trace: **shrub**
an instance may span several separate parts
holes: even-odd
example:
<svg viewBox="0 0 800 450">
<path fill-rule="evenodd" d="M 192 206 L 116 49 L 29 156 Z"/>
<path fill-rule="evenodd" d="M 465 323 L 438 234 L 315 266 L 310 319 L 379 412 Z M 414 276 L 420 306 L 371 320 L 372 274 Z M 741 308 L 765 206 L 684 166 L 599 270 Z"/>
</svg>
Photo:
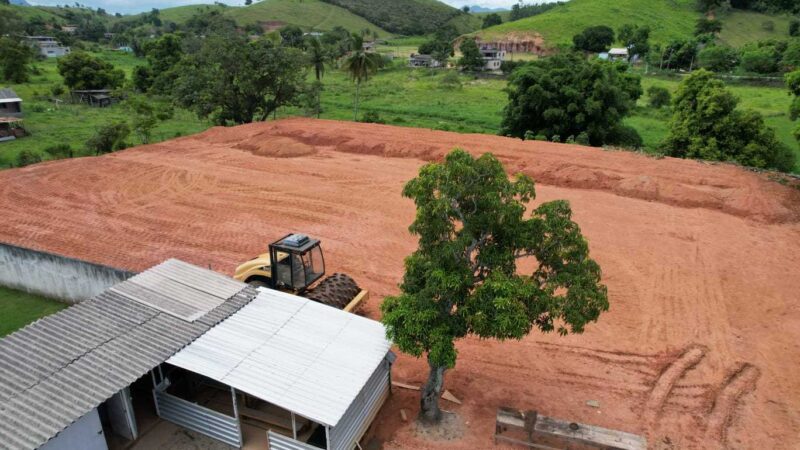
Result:
<svg viewBox="0 0 800 450">
<path fill-rule="evenodd" d="M 445 89 L 458 89 L 462 88 L 462 83 L 459 75 L 456 71 L 448 70 L 444 75 L 439 82 L 440 86 Z"/>
<path fill-rule="evenodd" d="M 500 68 L 502 73 L 507 75 L 514 71 L 517 68 L 526 62 L 517 60 L 519 61 L 503 60 Z"/>
<path fill-rule="evenodd" d="M 65 92 L 64 86 L 61 84 L 54 84 L 51 88 L 51 93 L 54 97 L 58 97 L 64 94 Z"/>
<path fill-rule="evenodd" d="M 22 167 L 40 162 L 43 160 L 41 155 L 32 151 L 27 149 L 23 149 L 16 157 L 16 163 L 17 167 Z"/>
<path fill-rule="evenodd" d="M 385 124 L 385 120 L 381 118 L 378 112 L 374 111 L 365 112 L 360 120 L 360 122 L 366 123 L 370 123 Z"/>
<path fill-rule="evenodd" d="M 54 159 L 72 158 L 74 156 L 72 148 L 69 144 L 59 144 L 51 146 L 44 149 L 44 152 L 49 155 Z"/>
<path fill-rule="evenodd" d="M 718 73 L 725 72 L 729 72 L 736 68 L 739 62 L 739 57 L 738 53 L 735 49 L 723 46 L 712 45 L 704 48 L 698 55 L 699 66 Z"/>
<path fill-rule="evenodd" d="M 790 171 L 794 165 L 794 156 L 791 150 L 778 140 L 773 129 L 767 127 L 761 114 L 754 111 L 736 109 L 740 100 L 730 92 L 722 81 L 714 78 L 711 72 L 701 69 L 682 81 L 673 104 L 673 115 L 670 125 L 670 133 L 664 144 L 664 149 L 669 156 L 722 161 L 733 161 L 743 165 L 760 168 L 772 168 L 784 171 Z"/>
<path fill-rule="evenodd" d="M 635 128 L 628 126 L 620 126 L 617 130 L 617 137 L 616 141 L 620 147 L 630 149 L 640 149 L 643 145 L 643 140 Z"/>
<path fill-rule="evenodd" d="M 532 131 L 530 130 L 526 130 L 523 136 L 523 140 L 533 140 L 536 138 L 536 134 Z"/>
<path fill-rule="evenodd" d="M 123 149 L 128 146 L 125 140 L 130 135 L 130 128 L 125 122 L 117 122 L 103 126 L 97 130 L 96 134 L 87 141 L 86 145 L 88 149 L 98 155 L 101 154 Z"/>
<path fill-rule="evenodd" d="M 792 19 L 789 25 L 789 35 L 793 37 L 797 37 L 800 36 L 800 20 L 796 19 Z"/>
<path fill-rule="evenodd" d="M 590 141 L 588 133 L 584 132 L 582 132 L 576 137 L 575 142 L 576 144 L 581 145 L 587 146 L 590 145 Z"/>
<path fill-rule="evenodd" d="M 670 104 L 671 100 L 671 95 L 669 90 L 663 87 L 655 86 L 651 86 L 647 91 L 650 106 L 654 108 L 661 108 Z"/>
<path fill-rule="evenodd" d="M 746 71 L 761 74 L 770 74 L 778 71 L 778 65 L 773 52 L 765 48 L 761 48 L 747 51 L 742 55 L 741 64 L 742 69 Z"/>
</svg>

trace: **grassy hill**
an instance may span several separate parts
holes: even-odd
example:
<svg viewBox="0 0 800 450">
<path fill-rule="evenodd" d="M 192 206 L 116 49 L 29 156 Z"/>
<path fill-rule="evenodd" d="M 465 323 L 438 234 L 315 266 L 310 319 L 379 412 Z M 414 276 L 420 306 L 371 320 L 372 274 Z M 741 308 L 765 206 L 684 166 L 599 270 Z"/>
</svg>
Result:
<svg viewBox="0 0 800 450">
<path fill-rule="evenodd" d="M 161 19 L 181 24 L 199 12 L 213 10 L 221 11 L 240 25 L 245 25 L 260 22 L 281 22 L 298 26 L 306 30 L 318 30 L 323 31 L 330 30 L 337 26 L 341 26 L 354 32 L 366 29 L 377 32 L 380 37 L 389 37 L 390 33 L 367 20 L 341 7 L 318 0 L 265 0 L 243 7 L 211 5 L 204 4 L 198 5 L 189 5 L 163 9 L 159 12 Z"/>
<path fill-rule="evenodd" d="M 484 39 L 499 39 L 506 35 L 518 33 L 537 33 L 543 36 L 546 47 L 552 48 L 562 44 L 571 44 L 573 36 L 585 27 L 597 25 L 606 25 L 616 29 L 627 23 L 648 25 L 652 28 L 651 40 L 656 41 L 665 41 L 692 35 L 696 20 L 701 16 L 694 8 L 694 0 L 572 0 L 564 4 L 542 14 L 488 28 L 478 33 Z"/>
<path fill-rule="evenodd" d="M 503 24 L 480 31 L 477 35 L 487 39 L 500 39 L 505 36 L 517 34 L 541 34 L 545 41 L 545 46 L 551 48 L 564 44 L 568 45 L 572 43 L 572 37 L 585 27 L 597 25 L 607 25 L 617 30 L 621 25 L 630 24 L 648 25 L 652 28 L 651 41 L 656 42 L 664 42 L 674 39 L 693 37 L 695 22 L 702 16 L 695 8 L 695 0 L 572 0 L 565 4 L 539 15 Z M 777 38 L 784 39 L 788 37 L 789 16 L 774 16 L 739 10 L 730 10 L 719 14 L 717 18 L 723 22 L 723 30 L 719 38 L 722 43 L 736 47 L 742 46 L 749 42 L 766 39 Z M 772 29 L 765 23 L 772 22 Z"/>
</svg>

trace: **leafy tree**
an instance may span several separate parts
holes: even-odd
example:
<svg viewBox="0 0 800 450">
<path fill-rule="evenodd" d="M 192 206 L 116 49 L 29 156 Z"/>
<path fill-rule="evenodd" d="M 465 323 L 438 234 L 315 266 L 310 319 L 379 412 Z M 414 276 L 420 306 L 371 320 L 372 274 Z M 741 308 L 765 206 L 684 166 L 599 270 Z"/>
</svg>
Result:
<svg viewBox="0 0 800 450">
<path fill-rule="evenodd" d="M 651 31 L 650 27 L 627 24 L 621 27 L 618 34 L 618 38 L 629 50 L 629 60 L 636 55 L 644 57 L 649 53 L 650 49 L 649 39 Z"/>
<path fill-rule="evenodd" d="M 437 61 L 444 64 L 450 57 L 454 56 L 453 40 L 459 35 L 458 31 L 452 25 L 442 27 L 438 30 L 431 39 L 425 42 L 417 50 L 421 54 L 431 55 Z"/>
<path fill-rule="evenodd" d="M 698 55 L 698 66 L 718 73 L 729 72 L 736 68 L 739 63 L 739 57 L 738 52 L 734 49 L 729 47 L 718 45 L 713 45 L 703 48 Z"/>
<path fill-rule="evenodd" d="M 697 20 L 695 27 L 695 36 L 706 34 L 710 34 L 714 35 L 720 33 L 722 29 L 722 22 L 718 20 L 714 19 L 709 19 L 704 17 Z"/>
<path fill-rule="evenodd" d="M 4 81 L 19 84 L 24 83 L 28 80 L 29 72 L 29 66 L 33 58 L 33 52 L 30 46 L 24 43 L 10 37 L 0 37 L 0 75 Z"/>
<path fill-rule="evenodd" d="M 800 36 L 800 20 L 796 19 L 792 19 L 790 22 L 789 27 L 789 35 L 792 37 L 796 37 Z"/>
<path fill-rule="evenodd" d="M 631 133 L 622 127 L 622 119 L 631 112 L 642 92 L 639 76 L 627 72 L 624 65 L 595 60 L 587 61 L 581 54 L 570 53 L 557 55 L 525 64 L 513 72 L 508 81 L 509 102 L 505 109 L 500 134 L 523 138 L 526 131 L 531 131 L 535 135 L 543 135 L 552 141 L 558 135 L 558 141 L 564 142 L 570 135 L 574 138 L 583 132 L 587 133 L 592 146 L 621 143 L 622 136 Z"/>
<path fill-rule="evenodd" d="M 722 5 L 723 0 L 697 0 L 697 9 L 702 12 L 709 12 Z"/>
<path fill-rule="evenodd" d="M 485 64 L 475 39 L 473 38 L 466 38 L 460 44 L 459 49 L 462 55 L 458 62 L 459 67 L 466 71 L 476 72 L 483 70 Z"/>
<path fill-rule="evenodd" d="M 739 101 L 725 86 L 723 82 L 715 78 L 711 72 L 700 68 L 681 83 L 673 101 L 673 115 L 670 125 L 670 132 L 664 146 L 669 156 L 722 161 L 732 161 L 747 166 L 762 168 L 772 168 L 784 171 L 792 170 L 794 163 L 794 156 L 790 149 L 784 145 L 776 138 L 774 130 L 765 125 L 763 117 L 755 111 L 744 111 L 737 109 Z"/>
<path fill-rule="evenodd" d="M 10 4 L 10 0 L 0 0 L 0 5 L 8 5 Z"/>
<path fill-rule="evenodd" d="M 775 73 L 779 70 L 778 61 L 774 53 L 767 49 L 763 48 L 760 48 L 744 52 L 741 59 L 741 66 L 743 70 L 754 73 L 763 74 L 770 74 Z"/>
<path fill-rule="evenodd" d="M 367 82 L 371 76 L 377 72 L 383 65 L 383 59 L 380 54 L 363 50 L 363 47 L 360 39 L 355 39 L 354 46 L 354 50 L 344 61 L 343 68 L 350 76 L 352 80 L 356 83 L 356 89 L 354 101 L 354 120 L 358 121 L 358 114 L 360 91 L 361 84 Z"/>
<path fill-rule="evenodd" d="M 509 21 L 514 21 L 541 14 L 556 7 L 564 4 L 566 2 L 560 1 L 558 2 L 525 4 L 521 2 L 512 5 L 510 14 Z"/>
<path fill-rule="evenodd" d="M 495 13 L 487 14 L 483 19 L 482 28 L 485 29 L 493 26 L 502 24 L 502 18 L 499 14 Z"/>
<path fill-rule="evenodd" d="M 14 36 L 26 33 L 26 29 L 25 23 L 18 13 L 12 10 L 4 10 L 2 14 L 0 14 L 0 37 L 7 35 L 8 36 Z"/>
<path fill-rule="evenodd" d="M 218 125 L 232 122 L 238 124 L 267 119 L 278 107 L 296 103 L 305 86 L 306 72 L 306 60 L 301 50 L 277 45 L 265 39 L 250 42 L 242 36 L 213 36 L 206 39 L 198 53 L 184 57 L 175 69 L 178 74 L 173 91 L 173 96 L 178 104 L 193 110 L 201 117 L 211 117 Z"/>
<path fill-rule="evenodd" d="M 672 69 L 676 70 L 683 69 L 690 70 L 694 68 L 695 62 L 698 52 L 698 42 L 691 40 L 673 40 L 662 50 L 660 67 L 667 69 Z"/>
<path fill-rule="evenodd" d="M 663 87 L 657 86 L 651 86 L 647 91 L 650 106 L 654 108 L 661 108 L 667 106 L 671 103 L 671 95 L 669 90 Z"/>
<path fill-rule="evenodd" d="M 785 81 L 790 93 L 794 98 L 790 108 L 790 117 L 793 121 L 800 118 L 800 70 L 793 71 L 785 76 Z M 794 134 L 797 140 L 800 142 L 800 125 L 795 130 Z"/>
<path fill-rule="evenodd" d="M 172 69 L 180 62 L 183 55 L 182 40 L 178 35 L 170 33 L 164 35 L 157 39 L 149 41 L 143 45 L 143 52 L 149 65 L 135 67 L 133 73 L 133 81 L 136 88 L 144 92 L 152 90 L 158 93 L 168 93 L 172 86 L 177 75 Z"/>
<path fill-rule="evenodd" d="M 422 390 L 420 420 L 435 424 L 441 417 L 438 401 L 443 388 L 445 370 L 455 366 L 457 354 L 455 341 L 469 335 L 503 340 L 521 339 L 536 328 L 544 332 L 556 331 L 560 334 L 579 333 L 609 307 L 606 288 L 601 282 L 601 268 L 589 255 L 588 244 L 576 223 L 572 221 L 569 203 L 562 200 L 543 203 L 526 217 L 527 204 L 535 198 L 534 182 L 523 174 L 510 181 L 501 163 L 489 153 L 475 159 L 463 150 L 454 150 L 441 164 L 431 163 L 421 168 L 418 177 L 405 184 L 403 195 L 414 200 L 417 208 L 416 218 L 408 229 L 419 238 L 418 249 L 405 260 L 405 272 L 399 296 L 386 297 L 381 307 L 388 337 L 403 351 L 417 357 L 426 356 L 430 369 L 428 380 Z M 518 273 L 518 263 L 522 260 L 534 263 L 534 270 L 525 275 Z"/>
<path fill-rule="evenodd" d="M 89 139 L 86 144 L 87 148 L 97 155 L 127 148 L 128 144 L 124 141 L 130 135 L 130 129 L 126 123 L 122 122 L 114 122 L 99 128 L 94 136 Z"/>
<path fill-rule="evenodd" d="M 245 6 L 249 6 L 252 5 L 252 0 L 245 0 Z"/>
<path fill-rule="evenodd" d="M 153 128 L 161 121 L 167 120 L 173 116 L 174 110 L 170 105 L 162 105 L 155 103 L 153 99 L 149 99 L 138 96 L 132 96 L 127 99 L 125 103 L 128 109 L 132 114 L 131 119 L 132 131 L 137 135 L 142 143 L 146 144 L 150 142 Z"/>
<path fill-rule="evenodd" d="M 781 61 L 781 68 L 786 71 L 791 71 L 800 68 L 800 38 L 790 41 L 786 49 L 783 53 Z"/>
<path fill-rule="evenodd" d="M 65 56 L 58 59 L 57 65 L 59 72 L 64 79 L 64 83 L 72 90 L 105 89 L 113 89 L 121 86 L 124 81 L 125 76 L 123 71 L 115 68 L 112 64 L 102 60 L 87 53 L 78 51 Z"/>
<path fill-rule="evenodd" d="M 280 29 L 280 35 L 282 39 L 284 44 L 293 47 L 301 47 L 303 43 L 303 31 L 298 26 L 294 25 L 288 25 Z"/>
<path fill-rule="evenodd" d="M 607 26 L 601 25 L 586 28 L 581 32 L 573 37 L 573 44 L 576 49 L 588 52 L 603 52 L 609 49 L 614 41 L 614 30 Z"/>
</svg>

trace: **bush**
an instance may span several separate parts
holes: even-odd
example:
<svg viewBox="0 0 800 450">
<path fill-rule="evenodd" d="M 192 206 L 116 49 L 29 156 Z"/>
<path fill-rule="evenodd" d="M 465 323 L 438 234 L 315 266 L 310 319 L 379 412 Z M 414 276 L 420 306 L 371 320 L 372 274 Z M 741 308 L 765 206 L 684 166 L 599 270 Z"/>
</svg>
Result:
<svg viewBox="0 0 800 450">
<path fill-rule="evenodd" d="M 797 37 L 800 36 L 800 20 L 796 19 L 792 19 L 789 25 L 789 35 L 793 37 Z"/>
<path fill-rule="evenodd" d="M 613 29 L 607 26 L 602 25 L 585 28 L 581 33 L 574 36 L 573 41 L 574 47 L 579 50 L 596 53 L 606 51 L 614 41 L 615 35 Z"/>
<path fill-rule="evenodd" d="M 42 156 L 39 154 L 27 149 L 23 149 L 16 157 L 16 163 L 17 167 L 22 167 L 40 162 L 43 160 Z"/>
<path fill-rule="evenodd" d="M 655 86 L 651 86 L 647 91 L 650 106 L 654 108 L 661 108 L 670 104 L 671 100 L 671 95 L 669 90 L 663 87 Z"/>
<path fill-rule="evenodd" d="M 517 61 L 505 60 L 501 62 L 501 68 L 502 73 L 507 75 L 514 71 L 515 69 L 519 67 L 525 63 L 524 61 Z"/>
<path fill-rule="evenodd" d="M 575 143 L 579 145 L 583 145 L 586 146 L 590 145 L 590 141 L 588 133 L 584 132 L 581 132 L 575 139 Z"/>
<path fill-rule="evenodd" d="M 445 89 L 450 89 L 450 90 L 462 88 L 462 83 L 459 75 L 456 71 L 452 70 L 448 70 L 444 75 L 439 82 L 440 86 Z"/>
<path fill-rule="evenodd" d="M 621 126 L 616 130 L 617 137 L 616 141 L 619 146 L 628 149 L 640 149 L 643 145 L 643 140 L 637 131 L 637 130 L 629 126 Z"/>
<path fill-rule="evenodd" d="M 61 84 L 54 84 L 51 88 L 51 93 L 54 97 L 58 97 L 64 94 L 65 92 L 64 86 Z"/>
<path fill-rule="evenodd" d="M 735 49 L 723 46 L 712 45 L 704 48 L 698 55 L 699 66 L 718 73 L 729 72 L 736 68 L 739 62 L 739 58 L 738 53 Z"/>
<path fill-rule="evenodd" d="M 664 150 L 669 156 L 722 161 L 732 161 L 746 166 L 777 169 L 783 171 L 790 171 L 794 165 L 794 155 L 790 149 L 778 140 L 773 129 L 767 127 L 761 114 L 754 111 L 736 109 L 740 100 L 729 91 L 722 81 L 714 78 L 711 72 L 701 69 L 682 81 L 673 104 L 673 115 L 670 125 L 670 133 L 664 144 Z"/>
<path fill-rule="evenodd" d="M 778 65 L 773 52 L 765 48 L 760 48 L 744 52 L 742 56 L 741 61 L 741 66 L 743 70 L 754 73 L 763 74 L 771 74 L 778 71 Z"/>
<path fill-rule="evenodd" d="M 381 118 L 378 112 L 374 111 L 368 111 L 362 115 L 360 122 L 366 123 L 370 123 L 385 124 L 385 120 Z"/>
<path fill-rule="evenodd" d="M 54 159 L 72 158 L 74 156 L 72 148 L 69 144 L 59 144 L 51 146 L 44 149 L 44 152 L 49 155 Z"/>
<path fill-rule="evenodd" d="M 127 148 L 128 144 L 124 141 L 130 135 L 130 128 L 125 122 L 118 122 L 106 125 L 97 130 L 96 134 L 86 142 L 86 147 L 97 155 Z"/>
</svg>

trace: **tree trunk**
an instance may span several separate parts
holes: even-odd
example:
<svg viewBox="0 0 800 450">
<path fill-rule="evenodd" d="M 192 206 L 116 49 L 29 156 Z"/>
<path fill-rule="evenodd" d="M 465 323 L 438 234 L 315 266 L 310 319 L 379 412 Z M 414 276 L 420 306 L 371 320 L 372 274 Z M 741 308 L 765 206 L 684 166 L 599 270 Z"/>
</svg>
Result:
<svg viewBox="0 0 800 450">
<path fill-rule="evenodd" d="M 360 79 L 357 83 L 355 99 L 354 112 L 354 121 L 357 121 L 358 113 L 359 100 L 360 86 Z"/>
<path fill-rule="evenodd" d="M 421 391 L 420 408 L 420 413 L 419 417 L 420 421 L 426 424 L 436 424 L 441 420 L 442 414 L 439 405 L 439 401 L 443 388 L 445 366 L 437 366 L 429 361 L 430 371 L 427 382 Z"/>
</svg>

